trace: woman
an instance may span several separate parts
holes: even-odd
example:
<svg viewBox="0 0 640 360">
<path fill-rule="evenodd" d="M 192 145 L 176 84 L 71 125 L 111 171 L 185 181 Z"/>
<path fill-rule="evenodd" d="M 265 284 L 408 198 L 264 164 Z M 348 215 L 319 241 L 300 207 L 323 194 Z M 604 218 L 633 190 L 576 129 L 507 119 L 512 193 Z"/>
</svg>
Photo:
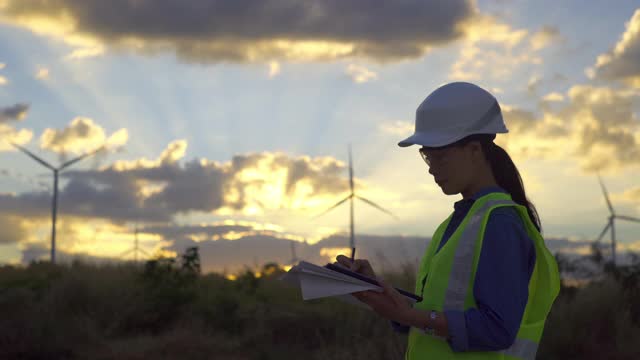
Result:
<svg viewBox="0 0 640 360">
<path fill-rule="evenodd" d="M 454 203 L 454 211 L 436 230 L 422 259 L 417 278 L 415 292 L 424 299 L 412 306 L 403 296 L 382 280 L 383 292 L 366 291 L 353 294 L 380 315 L 390 320 L 398 331 L 409 332 L 406 359 L 534 359 L 547 315 L 559 290 L 559 277 L 555 260 L 544 244 L 540 222 L 534 207 L 527 199 L 518 170 L 505 150 L 493 142 L 497 133 L 507 133 L 498 101 L 487 91 L 471 83 L 457 82 L 444 85 L 429 95 L 416 110 L 415 134 L 400 142 L 399 146 L 421 145 L 419 151 L 436 183 L 446 195 L 462 194 L 462 199 Z M 357 259 L 353 262 L 345 256 L 338 256 L 338 262 L 366 275 L 376 277 L 367 259 Z"/>
</svg>

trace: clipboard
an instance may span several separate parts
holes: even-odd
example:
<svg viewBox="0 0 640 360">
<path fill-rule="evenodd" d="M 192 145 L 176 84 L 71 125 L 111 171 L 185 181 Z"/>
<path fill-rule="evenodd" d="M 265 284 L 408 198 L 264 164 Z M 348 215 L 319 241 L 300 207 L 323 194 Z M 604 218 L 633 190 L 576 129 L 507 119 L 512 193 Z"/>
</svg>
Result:
<svg viewBox="0 0 640 360">
<path fill-rule="evenodd" d="M 377 280 L 370 278 L 359 273 L 354 272 L 342 266 L 337 265 L 330 263 L 326 265 L 325 264 L 325 268 L 344 274 L 365 282 L 369 283 L 373 285 L 380 286 Z M 424 299 L 422 297 L 412 293 L 399 288 L 395 288 L 399 293 L 416 301 L 416 302 L 420 302 Z"/>
</svg>

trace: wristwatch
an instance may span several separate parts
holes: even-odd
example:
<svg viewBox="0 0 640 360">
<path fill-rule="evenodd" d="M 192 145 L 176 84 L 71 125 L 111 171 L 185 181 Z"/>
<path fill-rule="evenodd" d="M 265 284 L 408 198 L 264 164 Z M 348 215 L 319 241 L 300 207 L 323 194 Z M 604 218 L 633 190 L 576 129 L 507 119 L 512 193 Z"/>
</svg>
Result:
<svg viewBox="0 0 640 360">
<path fill-rule="evenodd" d="M 435 329 L 427 324 L 424 328 L 423 330 L 426 334 L 430 335 L 435 336 Z M 434 324 L 437 319 L 437 312 L 432 310 L 429 314 L 429 318 L 433 324 Z"/>
</svg>

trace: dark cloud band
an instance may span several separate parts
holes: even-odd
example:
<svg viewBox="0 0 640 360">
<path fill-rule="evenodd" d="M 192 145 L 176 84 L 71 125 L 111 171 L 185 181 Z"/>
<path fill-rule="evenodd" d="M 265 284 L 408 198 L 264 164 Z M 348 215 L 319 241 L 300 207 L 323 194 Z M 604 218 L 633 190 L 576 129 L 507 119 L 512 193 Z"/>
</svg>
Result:
<svg viewBox="0 0 640 360">
<path fill-rule="evenodd" d="M 202 62 L 249 62 L 279 59 L 320 61 L 346 57 L 364 57 L 382 61 L 423 55 L 428 48 L 453 41 L 462 35 L 461 24 L 473 19 L 477 12 L 473 1 L 467 0 L 440 1 L 436 0 L 369 1 L 317 0 L 312 1 L 250 0 L 229 1 L 219 0 L 114 0 L 110 1 L 96 0 L 7 0 L 2 12 L 6 21 L 29 27 L 37 27 L 37 18 L 73 25 L 73 34 L 91 37 L 114 48 L 149 53 L 166 50 L 173 51 L 184 60 Z M 29 22 L 24 19 L 36 19 Z"/>
</svg>

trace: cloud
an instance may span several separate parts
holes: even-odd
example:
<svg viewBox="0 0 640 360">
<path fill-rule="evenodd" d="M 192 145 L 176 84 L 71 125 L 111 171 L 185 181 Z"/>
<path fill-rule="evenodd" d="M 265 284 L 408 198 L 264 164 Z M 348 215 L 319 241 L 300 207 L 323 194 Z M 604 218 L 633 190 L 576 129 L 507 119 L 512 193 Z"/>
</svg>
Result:
<svg viewBox="0 0 640 360">
<path fill-rule="evenodd" d="M 19 130 L 10 125 L 9 122 L 22 121 L 27 115 L 29 108 L 28 104 L 17 103 L 17 104 L 8 107 L 0 108 L 0 152 L 7 151 L 15 151 L 14 147 L 9 144 L 15 143 L 19 145 L 24 145 L 31 141 L 33 134 L 32 130 L 24 129 Z"/>
<path fill-rule="evenodd" d="M 356 83 L 365 83 L 369 81 L 377 79 L 377 74 L 374 72 L 369 70 L 365 67 L 353 64 L 349 64 L 346 70 L 347 75 Z"/>
<path fill-rule="evenodd" d="M 173 224 L 169 226 L 163 225 L 148 226 L 140 229 L 140 232 L 149 233 L 160 235 L 165 239 L 187 239 L 198 242 L 208 240 L 216 241 L 221 239 L 228 240 L 232 240 L 263 230 L 259 228 L 258 224 L 229 221 L 228 223 L 215 224 L 187 225 L 177 226 Z"/>
<path fill-rule="evenodd" d="M 26 223 L 21 218 L 14 216 L 0 216 L 0 226 L 3 230 L 0 234 L 0 245 L 5 244 L 18 243 L 23 240 L 27 238 L 28 231 L 29 229 Z"/>
<path fill-rule="evenodd" d="M 598 78 L 609 80 L 622 80 L 640 88 L 640 9 L 637 9 L 631 18 L 625 25 L 626 30 L 621 37 L 612 50 L 598 56 L 594 67 L 587 69 L 587 73 Z"/>
<path fill-rule="evenodd" d="M 421 57 L 431 48 L 448 43 L 464 35 L 463 25 L 475 19 L 478 14 L 474 1 L 465 0 L 439 1 L 433 0 L 385 1 L 372 4 L 344 1 L 325 1 L 283 2 L 279 0 L 253 0 L 231 3 L 221 0 L 191 0 L 188 6 L 177 6 L 174 0 L 142 1 L 111 1 L 107 7 L 103 0 L 60 0 L 43 2 L 39 0 L 4 0 L 0 5 L 3 21 L 18 26 L 27 28 L 36 33 L 62 39 L 75 48 L 69 59 L 100 55 L 107 49 L 150 55 L 160 52 L 174 52 L 182 61 L 204 63 L 230 62 L 243 63 L 279 61 L 329 61 L 348 58 L 369 59 L 382 62 Z"/>
<path fill-rule="evenodd" d="M 42 80 L 48 79 L 49 77 L 49 71 L 48 69 L 43 67 L 39 67 L 35 75 L 36 78 Z"/>
<path fill-rule="evenodd" d="M 608 170 L 614 171 L 640 165 L 640 122 L 633 108 L 640 96 L 632 91 L 585 85 L 576 85 L 567 90 L 567 104 L 557 109 L 544 109 L 542 116 L 518 109 L 504 109 L 504 115 L 511 134 L 507 137 L 499 137 L 500 141 L 517 155 L 548 158 L 557 158 L 559 143 L 567 157 L 577 160 L 583 170 L 590 173 L 597 171 Z"/>
<path fill-rule="evenodd" d="M 269 63 L 269 71 L 268 76 L 269 78 L 273 78 L 279 74 L 281 70 L 280 68 L 280 64 L 278 62 L 274 61 L 273 61 Z"/>
<path fill-rule="evenodd" d="M 7 81 L 6 77 L 0 76 L 0 86 L 8 84 L 8 79 Z M 6 65 L 4 63 L 0 63 L 0 70 L 2 70 Z"/>
<path fill-rule="evenodd" d="M 11 121 L 18 121 L 23 120 L 26 116 L 29 109 L 29 105 L 27 104 L 18 103 L 8 107 L 0 108 L 0 124 L 5 123 Z"/>
<path fill-rule="evenodd" d="M 289 211 L 323 208 L 332 204 L 336 196 L 348 191 L 348 180 L 344 177 L 345 163 L 328 157 L 291 157 L 281 153 L 268 153 L 237 155 L 227 162 L 221 163 L 204 159 L 195 159 L 182 163 L 186 148 L 186 141 L 175 141 L 168 146 L 156 160 L 149 160 L 144 158 L 132 161 L 119 161 L 99 169 L 85 170 L 68 170 L 60 174 L 67 183 L 60 191 L 61 205 L 59 209 L 62 216 L 73 216 L 81 218 L 101 218 L 116 222 L 144 221 L 151 222 L 170 222 L 176 215 L 192 213 L 216 213 L 220 215 L 260 215 L 267 211 L 277 211 L 283 209 Z M 28 217 L 46 217 L 49 210 L 50 194 L 45 192 L 29 192 L 18 194 L 0 194 L 0 213 L 18 214 Z"/>
<path fill-rule="evenodd" d="M 560 40 L 560 35 L 559 31 L 556 27 L 550 26 L 544 26 L 542 29 L 532 35 L 529 40 L 530 42 L 530 49 L 533 51 L 538 51 L 548 46 L 555 41 Z"/>
<path fill-rule="evenodd" d="M 415 127 L 413 122 L 405 121 L 397 121 L 390 123 L 383 123 L 379 125 L 379 130 L 384 133 L 402 137 L 402 136 L 406 137 L 414 133 Z"/>
<path fill-rule="evenodd" d="M 94 150 L 99 146 L 106 143 L 111 146 L 115 147 L 124 145 L 128 139 L 128 133 L 126 129 L 121 129 L 114 133 L 107 139 L 104 129 L 100 126 L 94 123 L 93 119 L 82 117 L 75 117 L 68 126 L 61 130 L 46 128 L 40 138 L 40 148 L 62 154 L 71 153 L 79 154 Z"/>
<path fill-rule="evenodd" d="M 546 95 L 542 98 L 543 101 L 552 102 L 559 102 L 564 100 L 564 95 L 560 93 L 556 92 L 553 92 Z"/>
<path fill-rule="evenodd" d="M 18 130 L 11 126 L 6 124 L 0 123 L 0 139 L 5 141 L 0 141 L 0 152 L 9 151 L 17 151 L 14 147 L 9 144 L 14 143 L 20 145 L 24 145 L 30 142 L 33 137 L 33 131 L 26 129 L 22 129 Z"/>
<path fill-rule="evenodd" d="M 529 79 L 527 86 L 527 91 L 531 94 L 535 94 L 541 82 L 541 77 L 537 75 L 532 75 Z"/>
<path fill-rule="evenodd" d="M 105 264 L 119 262 L 123 261 L 124 259 L 117 257 L 99 256 L 96 254 L 92 254 L 81 252 L 74 252 L 66 251 L 57 247 L 56 248 L 56 263 L 60 264 L 64 263 L 68 264 L 75 260 L 78 260 L 84 263 L 95 264 Z M 28 244 L 22 251 L 21 263 L 26 265 L 34 261 L 48 261 L 50 257 L 50 248 L 40 244 Z"/>
<path fill-rule="evenodd" d="M 619 194 L 612 194 L 612 199 L 636 204 L 640 203 L 640 186 L 636 186 L 626 190 L 623 192 Z"/>
<path fill-rule="evenodd" d="M 504 80 L 508 79 L 515 69 L 525 64 L 542 64 L 542 58 L 535 53 L 540 49 L 527 44 L 540 44 L 541 33 L 530 35 L 526 29 L 513 29 L 510 25 L 502 23 L 490 16 L 479 16 L 473 21 L 468 23 L 465 28 L 466 34 L 457 61 L 452 64 L 449 74 L 449 80 L 476 80 L 481 79 Z M 531 41 L 525 42 L 528 36 Z M 544 33 L 551 31 L 547 29 Z"/>
</svg>

